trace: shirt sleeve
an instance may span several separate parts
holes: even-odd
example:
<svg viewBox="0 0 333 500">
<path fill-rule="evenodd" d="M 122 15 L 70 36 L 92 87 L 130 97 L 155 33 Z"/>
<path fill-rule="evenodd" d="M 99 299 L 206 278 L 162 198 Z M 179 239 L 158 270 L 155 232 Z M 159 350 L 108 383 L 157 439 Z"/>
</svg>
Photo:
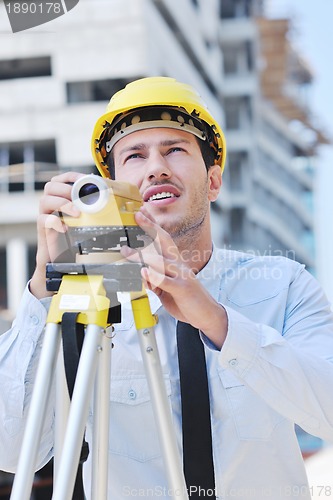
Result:
<svg viewBox="0 0 333 500">
<path fill-rule="evenodd" d="M 299 425 L 307 432 L 327 440 L 333 441 L 333 316 L 324 294 L 316 280 L 303 268 L 289 287 L 282 332 L 264 324 L 257 323 L 230 307 L 226 307 L 228 318 L 228 335 L 218 358 L 222 367 L 229 370 L 246 385 L 263 398 L 268 405 L 288 419 Z M 269 307 L 263 301 L 262 307 Z"/>
<path fill-rule="evenodd" d="M 47 299 L 42 303 L 31 294 L 27 285 L 22 298 L 19 311 L 11 329 L 0 336 L 0 384 L 1 388 L 0 395 L 0 469 L 9 472 L 15 472 L 22 442 L 27 416 L 27 411 L 31 398 L 33 385 L 38 364 L 47 312 Z M 53 417 L 54 411 L 50 403 L 45 416 L 41 442 L 37 459 L 36 469 L 42 467 L 52 457 L 53 437 Z"/>
</svg>

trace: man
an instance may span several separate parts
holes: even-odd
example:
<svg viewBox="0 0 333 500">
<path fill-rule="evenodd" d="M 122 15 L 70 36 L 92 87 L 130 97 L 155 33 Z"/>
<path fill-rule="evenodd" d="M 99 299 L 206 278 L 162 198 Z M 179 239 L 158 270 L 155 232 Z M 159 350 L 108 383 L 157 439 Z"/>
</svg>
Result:
<svg viewBox="0 0 333 500">
<path fill-rule="evenodd" d="M 158 255 L 148 248 L 142 252 L 147 267 L 142 269 L 142 276 L 148 289 L 152 311 L 159 316 L 156 335 L 179 447 L 182 451 L 182 409 L 177 348 L 177 321 L 186 322 L 199 330 L 207 365 L 215 488 L 214 494 L 218 498 L 284 499 L 290 497 L 311 499 L 304 468 L 294 429 L 295 422 L 308 432 L 328 440 L 333 440 L 333 318 L 328 304 L 317 282 L 298 263 L 284 258 L 260 257 L 217 249 L 212 244 L 209 209 L 219 192 L 225 155 L 225 143 L 222 132 L 196 93 L 189 87 L 168 78 L 148 78 L 130 84 L 112 99 L 107 113 L 97 123 L 93 136 L 95 160 L 102 174 L 130 182 L 138 187 L 145 203 L 136 216 L 137 223 L 149 234 L 157 234 L 160 249 Z M 80 214 L 70 202 L 71 184 L 80 174 L 66 173 L 53 178 L 46 186 L 39 208 L 37 265 L 12 329 L 0 338 L 0 386 L 0 469 L 15 470 L 40 347 L 48 300 L 45 288 L 45 265 L 51 258 L 57 233 L 65 230 L 59 219 L 52 214 L 59 209 L 73 216 Z M 147 388 L 130 305 L 125 302 L 122 309 L 122 322 L 115 325 L 111 389 L 109 500 L 129 497 L 172 497 L 168 489 Z M 46 463 L 53 454 L 53 417 L 54 403 L 51 398 L 44 426 L 37 467 Z M 123 256 L 134 261 L 139 259 L 135 250 L 123 247 Z M 86 492 L 91 479 L 88 466 L 85 472 Z M 91 418 L 87 430 L 87 439 L 91 441 Z M 194 498 L 204 497 L 204 492 L 192 492 Z"/>
</svg>

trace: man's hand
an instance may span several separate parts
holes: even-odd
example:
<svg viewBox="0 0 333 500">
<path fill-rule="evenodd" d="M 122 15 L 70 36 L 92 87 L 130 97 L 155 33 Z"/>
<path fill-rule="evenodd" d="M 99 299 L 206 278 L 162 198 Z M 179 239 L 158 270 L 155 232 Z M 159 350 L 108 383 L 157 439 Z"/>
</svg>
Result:
<svg viewBox="0 0 333 500">
<path fill-rule="evenodd" d="M 79 216 L 80 212 L 71 202 L 71 189 L 74 182 L 84 174 L 74 172 L 67 172 L 53 177 L 44 187 L 44 192 L 39 205 L 39 215 L 37 221 L 37 228 L 38 244 L 36 260 L 36 268 L 30 283 L 30 291 L 38 298 L 42 298 L 53 294 L 46 290 L 46 280 L 45 271 L 47 262 L 53 262 L 62 251 L 66 250 L 66 240 L 61 241 L 59 237 L 59 233 L 64 235 L 67 229 L 59 217 L 59 211 L 65 214 L 75 217 Z"/>
<path fill-rule="evenodd" d="M 199 329 L 220 349 L 223 345 L 227 332 L 227 316 L 224 308 L 214 300 L 196 277 L 194 272 L 182 257 L 176 245 L 169 234 L 159 226 L 143 208 L 136 215 L 136 222 L 145 232 L 153 238 L 154 242 L 141 250 L 133 250 L 124 246 L 121 251 L 123 256 L 132 261 L 144 263 L 147 267 L 142 268 L 142 275 L 146 288 L 153 290 L 160 299 L 166 310 L 176 319 L 186 322 Z"/>
</svg>

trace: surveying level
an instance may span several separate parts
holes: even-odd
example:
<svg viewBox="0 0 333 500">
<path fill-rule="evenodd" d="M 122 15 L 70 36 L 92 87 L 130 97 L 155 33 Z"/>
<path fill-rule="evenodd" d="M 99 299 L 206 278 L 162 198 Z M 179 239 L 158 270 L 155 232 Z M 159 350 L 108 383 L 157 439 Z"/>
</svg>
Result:
<svg viewBox="0 0 333 500">
<path fill-rule="evenodd" d="M 112 324 L 121 321 L 121 311 L 117 296 L 118 292 L 130 292 L 132 309 L 153 407 L 163 457 L 170 490 L 178 500 L 187 500 L 188 496 L 172 421 L 154 330 L 157 319 L 151 312 L 148 297 L 141 280 L 141 264 L 124 261 L 120 254 L 121 246 L 125 244 L 133 248 L 142 248 L 147 240 L 147 236 L 135 222 L 135 212 L 139 210 L 142 201 L 138 188 L 129 184 L 89 175 L 79 179 L 72 187 L 72 201 L 82 213 L 76 218 L 60 214 L 68 229 L 66 235 L 72 262 L 54 262 L 47 265 L 47 289 L 55 292 L 52 299 L 47 319 L 42 349 L 17 471 L 12 488 L 11 500 L 29 500 L 31 492 L 40 437 L 53 378 L 56 371 L 55 432 L 55 464 L 53 500 L 71 500 L 78 468 L 82 455 L 84 437 L 90 402 L 93 395 L 92 469 L 91 500 L 106 500 L 108 488 L 108 459 L 112 334 Z M 64 354 L 58 356 L 61 343 Z"/>
<path fill-rule="evenodd" d="M 114 181 L 93 175 L 87 175 L 75 182 L 72 189 L 72 203 L 82 212 L 78 218 L 64 216 L 63 221 L 68 227 L 68 235 L 71 246 L 76 248 L 78 252 L 83 254 L 113 251 L 119 251 L 121 245 L 126 244 L 133 248 L 144 247 L 144 242 L 139 238 L 144 236 L 144 232 L 136 223 L 134 216 L 143 203 L 138 187 L 125 182 Z"/>
</svg>

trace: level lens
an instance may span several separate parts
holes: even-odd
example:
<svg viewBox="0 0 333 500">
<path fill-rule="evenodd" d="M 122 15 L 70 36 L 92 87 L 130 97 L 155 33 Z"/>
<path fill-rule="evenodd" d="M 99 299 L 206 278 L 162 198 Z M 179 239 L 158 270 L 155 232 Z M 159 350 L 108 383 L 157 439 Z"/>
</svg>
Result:
<svg viewBox="0 0 333 500">
<path fill-rule="evenodd" d="M 86 183 L 80 188 L 79 193 L 79 199 L 86 205 L 94 205 L 99 200 L 100 196 L 100 191 L 99 187 L 95 184 L 91 183 Z"/>
</svg>

